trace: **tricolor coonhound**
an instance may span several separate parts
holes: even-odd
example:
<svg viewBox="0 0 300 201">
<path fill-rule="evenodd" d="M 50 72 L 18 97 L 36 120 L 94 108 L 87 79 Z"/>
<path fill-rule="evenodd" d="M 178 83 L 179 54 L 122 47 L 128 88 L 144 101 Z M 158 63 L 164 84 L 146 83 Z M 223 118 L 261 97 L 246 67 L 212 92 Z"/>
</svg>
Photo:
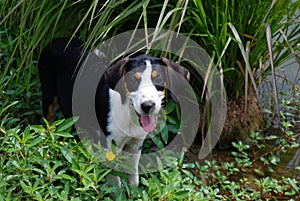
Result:
<svg viewBox="0 0 300 201">
<path fill-rule="evenodd" d="M 141 55 L 133 58 L 127 57 L 108 67 L 98 84 L 95 96 L 95 110 L 99 124 L 106 137 L 107 146 L 110 150 L 113 140 L 119 151 L 124 150 L 132 154 L 134 173 L 129 175 L 129 183 L 132 185 L 138 185 L 139 181 L 138 174 L 138 165 L 141 153 L 141 148 L 144 140 L 149 132 L 153 131 L 156 127 L 157 115 L 161 109 L 166 89 L 172 90 L 172 83 L 177 80 L 169 76 L 170 69 L 174 70 L 179 76 L 183 76 L 185 80 L 189 80 L 189 74 L 188 70 L 165 58 L 157 58 L 146 55 Z M 38 63 L 39 75 L 41 83 L 42 95 L 43 114 L 49 121 L 53 121 L 54 114 L 58 104 L 65 118 L 72 117 L 72 93 L 77 70 L 78 63 L 86 58 L 87 53 L 83 54 L 84 46 L 83 42 L 77 39 L 59 38 L 52 41 L 42 52 Z M 117 182 L 120 186 L 120 181 L 118 177 Z M 116 85 L 120 81 L 121 84 Z"/>
</svg>

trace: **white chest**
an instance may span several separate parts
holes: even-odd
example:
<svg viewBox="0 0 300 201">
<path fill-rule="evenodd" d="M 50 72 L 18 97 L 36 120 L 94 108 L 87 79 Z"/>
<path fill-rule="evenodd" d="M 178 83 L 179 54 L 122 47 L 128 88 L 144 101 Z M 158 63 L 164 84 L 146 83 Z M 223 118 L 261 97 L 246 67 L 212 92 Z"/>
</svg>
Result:
<svg viewBox="0 0 300 201">
<path fill-rule="evenodd" d="M 139 123 L 138 117 L 135 112 L 130 103 L 129 104 L 127 100 L 123 105 L 121 102 L 121 97 L 119 93 L 110 89 L 109 91 L 110 99 L 110 111 L 108 115 L 108 124 L 107 129 L 111 134 L 115 136 L 130 137 L 140 139 L 145 139 L 145 138 L 148 133 L 143 130 Z"/>
</svg>

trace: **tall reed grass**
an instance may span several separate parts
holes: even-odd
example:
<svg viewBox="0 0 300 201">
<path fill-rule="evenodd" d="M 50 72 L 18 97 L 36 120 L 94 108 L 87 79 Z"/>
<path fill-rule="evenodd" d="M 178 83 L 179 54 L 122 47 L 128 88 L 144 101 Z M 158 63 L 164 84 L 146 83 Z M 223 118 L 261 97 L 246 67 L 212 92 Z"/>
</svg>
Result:
<svg viewBox="0 0 300 201">
<path fill-rule="evenodd" d="M 178 1 L 172 0 L 159 1 L 155 0 L 132 1 L 114 0 L 100 1 L 96 0 L 68 1 L 2 0 L 0 4 L 0 19 L 1 55 L 6 58 L 1 61 L 0 90 L 3 98 L 10 88 L 10 84 L 17 80 L 27 79 L 22 81 L 26 93 L 30 95 L 31 85 L 37 85 L 29 82 L 33 79 L 37 80 L 35 65 L 40 51 L 52 38 L 66 36 L 79 37 L 92 47 L 104 40 L 117 34 L 130 29 L 147 28 L 156 28 L 156 34 L 162 29 L 174 30 L 191 37 L 201 45 L 214 60 L 218 71 L 224 76 L 225 89 L 229 98 L 238 97 L 242 94 L 248 95 L 249 87 L 256 91 L 258 82 L 292 57 L 299 63 L 299 39 L 300 27 L 298 18 L 299 0 L 293 1 L 256 1 L 248 0 L 244 1 L 230 0 L 219 1 L 183 0 Z M 201 98 L 203 80 L 197 79 L 193 84 Z M 18 99 L 13 95 L 9 101 L 2 105 L 2 109 L 7 107 L 12 101 Z M 272 32 L 266 36 L 266 27 L 270 27 Z M 272 44 L 272 49 L 267 48 L 267 41 Z M 27 95 L 27 102 L 30 102 L 30 96 Z M 273 57 L 269 58 L 271 50 Z"/>
</svg>

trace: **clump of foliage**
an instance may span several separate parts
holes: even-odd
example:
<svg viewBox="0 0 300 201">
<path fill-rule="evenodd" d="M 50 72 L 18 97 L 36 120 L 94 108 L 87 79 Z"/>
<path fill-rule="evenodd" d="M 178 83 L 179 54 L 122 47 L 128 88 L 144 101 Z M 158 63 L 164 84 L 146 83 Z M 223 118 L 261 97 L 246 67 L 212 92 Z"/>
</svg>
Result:
<svg viewBox="0 0 300 201">
<path fill-rule="evenodd" d="M 0 200 L 79 200 L 90 199 L 97 200 L 101 199 L 108 193 L 113 191 L 113 188 L 106 185 L 104 178 L 111 170 L 102 165 L 99 160 L 88 152 L 81 143 L 77 143 L 73 135 L 70 134 L 70 129 L 73 124 L 73 119 L 67 120 L 60 120 L 49 126 L 44 127 L 40 126 L 28 126 L 22 131 L 18 129 L 13 129 L 5 130 L 1 128 L 1 133 L 0 142 L 1 146 L 0 150 L 1 156 L 0 162 L 1 166 L 0 177 Z"/>
<path fill-rule="evenodd" d="M 272 52 L 274 56 L 273 61 L 275 66 L 277 67 L 295 56 L 299 64 L 299 58 L 296 53 L 299 48 L 297 46 L 300 26 L 297 20 L 298 3 L 287 1 L 242 1 L 212 1 L 191 1 L 190 7 L 187 11 L 188 20 L 182 25 L 187 32 L 191 32 L 192 38 L 198 42 L 214 59 L 215 64 L 220 71 L 224 73 L 224 84 L 227 91 L 227 95 L 232 98 L 237 97 L 242 94 L 247 94 L 245 87 L 251 86 L 255 91 L 259 80 L 259 76 L 264 77 L 270 74 L 272 69 L 268 62 L 270 58 L 268 52 L 267 44 L 268 40 L 272 40 L 273 47 Z M 272 38 L 266 36 L 268 24 L 272 28 L 271 32 Z M 249 78 L 249 86 L 248 85 L 248 76 Z M 266 65 L 264 68 L 262 64 Z"/>
</svg>

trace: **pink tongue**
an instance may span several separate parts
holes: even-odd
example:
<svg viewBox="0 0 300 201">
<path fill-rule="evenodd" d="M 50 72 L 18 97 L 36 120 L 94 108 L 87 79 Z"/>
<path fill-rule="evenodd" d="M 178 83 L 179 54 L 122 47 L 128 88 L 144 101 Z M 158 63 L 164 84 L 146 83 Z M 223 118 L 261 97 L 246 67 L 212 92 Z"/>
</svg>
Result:
<svg viewBox="0 0 300 201">
<path fill-rule="evenodd" d="M 140 117 L 140 121 L 145 132 L 150 132 L 154 130 L 156 126 L 156 119 L 154 115 L 141 115 Z"/>
</svg>

